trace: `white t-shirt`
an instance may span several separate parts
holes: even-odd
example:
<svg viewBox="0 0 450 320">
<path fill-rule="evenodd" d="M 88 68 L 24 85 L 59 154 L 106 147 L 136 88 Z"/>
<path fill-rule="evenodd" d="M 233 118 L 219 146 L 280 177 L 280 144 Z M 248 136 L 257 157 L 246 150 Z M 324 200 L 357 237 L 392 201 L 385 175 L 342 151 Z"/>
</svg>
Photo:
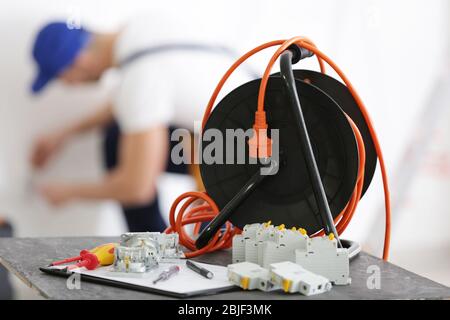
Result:
<svg viewBox="0 0 450 320">
<path fill-rule="evenodd" d="M 113 102 L 115 117 L 124 133 L 132 133 L 146 130 L 157 125 L 169 125 L 194 130 L 194 121 L 201 121 L 207 104 L 214 89 L 222 76 L 237 58 L 225 53 L 182 49 L 184 50 L 171 50 L 142 56 L 120 68 L 121 80 Z M 162 21 L 160 26 L 153 21 L 153 28 L 149 28 L 149 22 L 142 18 L 131 21 L 122 31 L 115 47 L 115 58 L 119 63 L 140 51 L 151 47 L 181 43 L 196 43 L 216 45 L 204 41 L 199 34 L 186 35 L 185 29 L 180 36 L 174 31 L 164 31 L 164 25 L 171 23 Z M 225 89 L 229 91 L 250 79 L 248 72 L 240 71 L 229 80 L 233 81 Z"/>
</svg>

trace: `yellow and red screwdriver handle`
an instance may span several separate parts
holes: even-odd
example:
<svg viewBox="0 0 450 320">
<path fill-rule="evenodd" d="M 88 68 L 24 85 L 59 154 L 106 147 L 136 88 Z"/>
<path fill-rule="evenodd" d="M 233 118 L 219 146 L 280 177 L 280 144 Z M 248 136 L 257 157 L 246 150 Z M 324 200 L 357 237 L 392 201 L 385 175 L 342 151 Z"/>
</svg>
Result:
<svg viewBox="0 0 450 320">
<path fill-rule="evenodd" d="M 79 256 L 71 257 L 66 259 L 55 261 L 49 265 L 52 266 L 57 266 L 73 262 L 77 262 L 66 267 L 70 270 L 75 268 L 84 267 L 89 270 L 95 269 L 99 266 L 104 266 L 113 264 L 114 260 L 114 252 L 117 245 L 116 243 L 108 243 L 94 248 L 89 250 L 86 249 L 81 251 Z"/>
</svg>

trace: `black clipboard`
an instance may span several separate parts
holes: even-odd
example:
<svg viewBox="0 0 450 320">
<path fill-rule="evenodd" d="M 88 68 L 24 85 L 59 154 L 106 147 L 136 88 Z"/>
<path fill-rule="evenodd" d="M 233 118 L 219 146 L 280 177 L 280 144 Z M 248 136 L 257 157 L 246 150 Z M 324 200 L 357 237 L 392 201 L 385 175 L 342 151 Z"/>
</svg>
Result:
<svg viewBox="0 0 450 320">
<path fill-rule="evenodd" d="M 80 275 L 80 279 L 88 282 L 120 288 L 144 292 L 163 295 L 181 299 L 189 298 L 197 296 L 201 296 L 212 295 L 225 292 L 237 291 L 239 289 L 236 287 L 218 288 L 212 289 L 202 290 L 185 293 L 179 293 L 171 291 L 167 291 L 155 288 L 147 287 L 115 280 L 98 277 L 81 273 L 77 273 L 69 270 L 67 268 L 61 269 L 54 268 L 48 267 L 40 267 L 39 270 L 47 274 L 62 277 L 67 278 L 76 273 Z"/>
</svg>

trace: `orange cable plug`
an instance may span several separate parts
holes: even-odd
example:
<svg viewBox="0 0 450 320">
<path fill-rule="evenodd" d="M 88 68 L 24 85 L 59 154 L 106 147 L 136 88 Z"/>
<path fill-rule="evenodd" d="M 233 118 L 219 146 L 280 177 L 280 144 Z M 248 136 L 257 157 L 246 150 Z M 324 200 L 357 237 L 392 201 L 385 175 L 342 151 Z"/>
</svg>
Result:
<svg viewBox="0 0 450 320">
<path fill-rule="evenodd" d="M 253 136 L 248 140 L 249 148 L 249 153 L 250 157 L 255 158 L 267 158 L 271 157 L 272 153 L 272 141 L 267 135 L 268 125 L 266 121 L 266 115 L 264 111 L 255 111 L 255 123 L 253 126 Z"/>
</svg>

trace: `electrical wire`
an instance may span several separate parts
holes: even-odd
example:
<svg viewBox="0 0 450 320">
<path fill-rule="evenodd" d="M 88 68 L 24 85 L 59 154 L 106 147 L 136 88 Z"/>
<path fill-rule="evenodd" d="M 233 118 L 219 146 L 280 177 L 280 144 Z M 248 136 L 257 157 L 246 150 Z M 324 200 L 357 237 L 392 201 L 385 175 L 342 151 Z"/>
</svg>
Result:
<svg viewBox="0 0 450 320">
<path fill-rule="evenodd" d="M 337 230 L 336 230 L 332 215 L 321 179 L 319 170 L 315 158 L 308 132 L 306 125 L 300 100 L 297 92 L 296 83 L 292 68 L 292 64 L 293 52 L 289 49 L 288 49 L 282 53 L 280 60 L 280 73 L 282 78 L 286 85 L 294 115 L 296 118 L 298 132 L 300 136 L 301 144 L 305 161 L 308 168 L 308 172 L 316 202 L 322 219 L 322 224 L 327 234 L 333 233 L 340 247 L 342 247 Z"/>
<path fill-rule="evenodd" d="M 334 62 L 317 48 L 312 41 L 304 37 L 295 37 L 288 40 L 277 40 L 265 43 L 251 50 L 238 59 L 226 72 L 217 85 L 207 105 L 202 122 L 202 131 L 206 124 L 218 95 L 226 81 L 239 66 L 251 56 L 267 48 L 279 46 L 271 58 L 264 72 L 259 89 L 257 110 L 255 114 L 255 129 L 267 127 L 264 109 L 264 102 L 267 83 L 273 66 L 281 54 L 292 45 L 296 45 L 313 52 L 316 56 L 322 73 L 325 73 L 324 61 L 338 74 L 349 90 L 361 111 L 369 129 L 370 134 L 373 140 L 380 166 L 384 192 L 385 204 L 385 229 L 383 255 L 384 260 L 388 259 L 390 243 L 391 218 L 390 197 L 387 172 L 381 147 L 372 122 L 363 102 L 350 82 L 344 74 Z M 219 213 L 219 209 L 213 200 L 204 192 L 188 192 L 179 196 L 172 205 L 169 216 L 170 226 L 165 232 L 175 232 L 179 234 L 180 244 L 192 251 L 185 254 L 187 258 L 197 256 L 209 252 L 230 247 L 232 238 L 236 234 L 240 233 L 239 229 L 233 226 L 230 222 L 226 222 L 224 229 L 218 231 L 208 244 L 199 250 L 195 246 L 195 240 L 190 237 L 184 228 L 189 224 L 194 224 L 193 237 L 197 236 L 200 230 L 202 222 L 210 221 Z M 347 205 L 334 221 L 337 233 L 342 234 L 351 220 L 361 197 L 364 178 L 365 153 L 363 139 L 357 127 L 349 116 L 346 116 L 355 134 L 358 146 L 359 160 L 359 166 L 357 182 L 353 193 Z M 323 230 L 311 236 L 324 235 Z M 184 200 L 183 204 L 177 213 L 177 208 Z"/>
</svg>

